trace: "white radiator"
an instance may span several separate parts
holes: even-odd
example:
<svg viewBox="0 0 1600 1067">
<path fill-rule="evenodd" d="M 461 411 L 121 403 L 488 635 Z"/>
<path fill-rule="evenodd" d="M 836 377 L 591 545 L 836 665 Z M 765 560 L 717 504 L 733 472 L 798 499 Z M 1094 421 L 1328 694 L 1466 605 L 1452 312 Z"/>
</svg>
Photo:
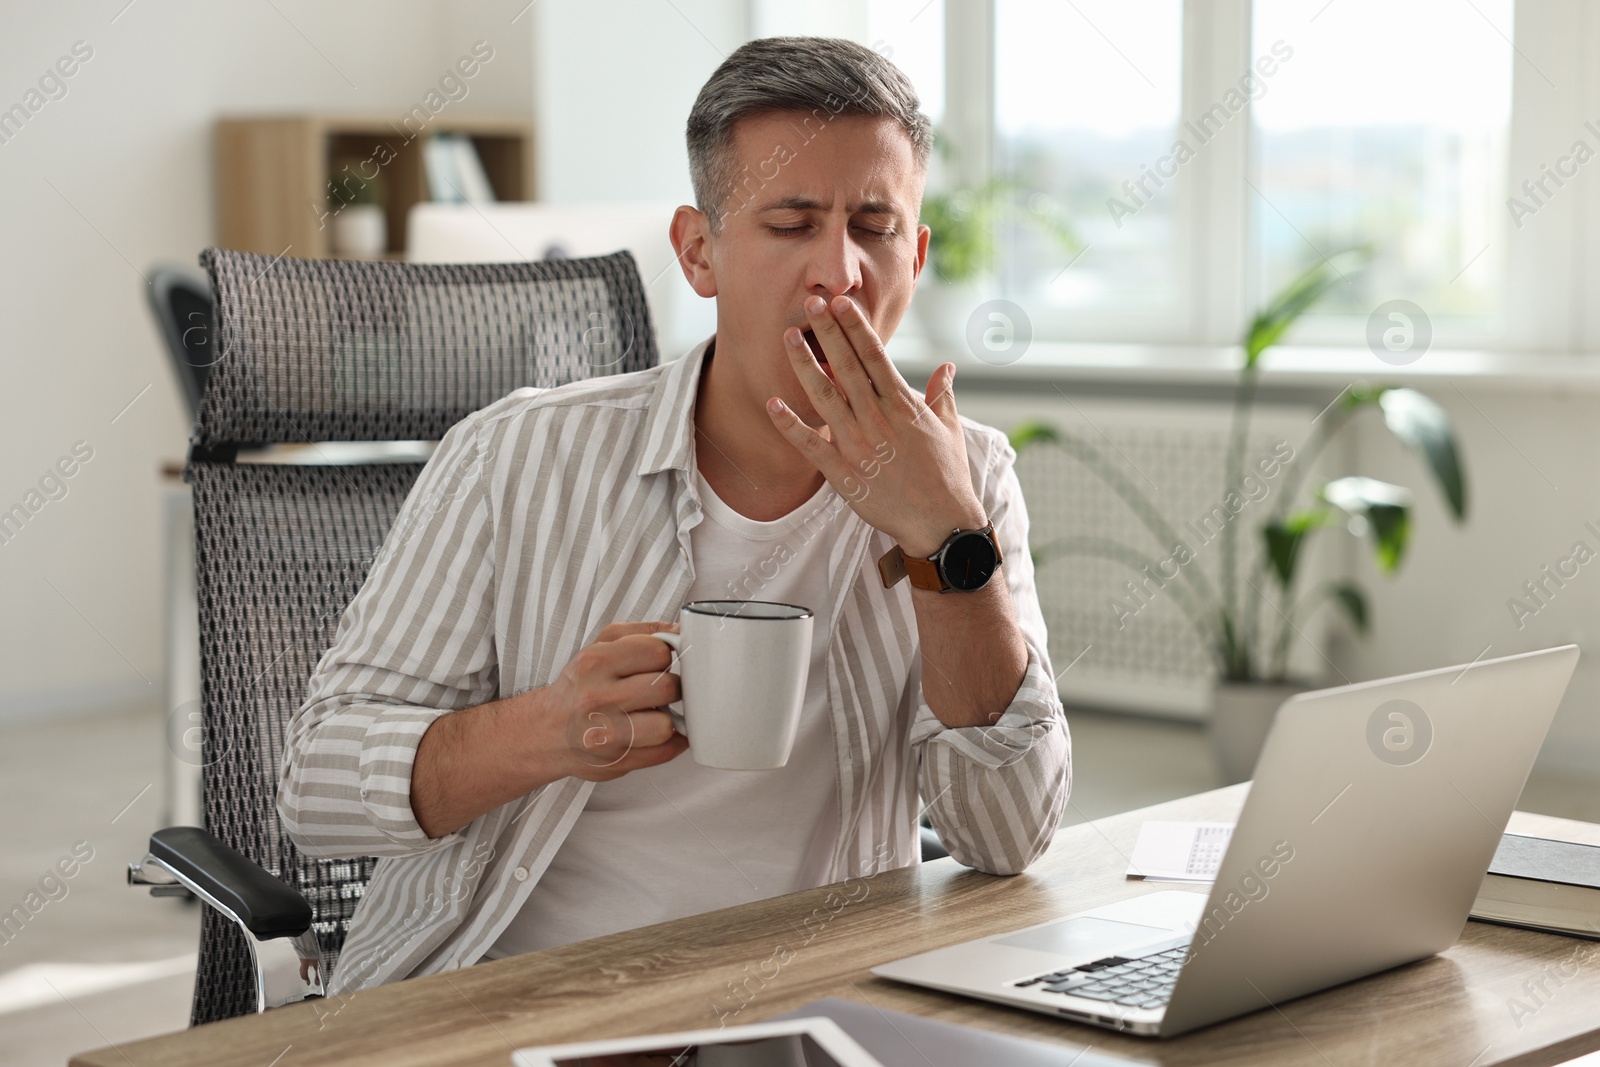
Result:
<svg viewBox="0 0 1600 1067">
<path fill-rule="evenodd" d="M 1086 464 L 1052 444 L 1023 449 L 1017 468 L 1032 522 L 1031 541 L 1036 552 L 1058 539 L 1121 543 L 1154 566 L 1156 578 L 1139 573 L 1126 561 L 1076 554 L 1040 562 L 1037 581 L 1061 696 L 1067 704 L 1191 718 L 1205 716 L 1216 671 L 1179 599 L 1185 575 L 1163 582 L 1161 577 L 1194 570 L 1221 596 L 1222 525 L 1231 524 L 1243 550 L 1236 584 L 1238 604 L 1254 599 L 1269 638 L 1279 633 L 1275 579 L 1257 569 L 1263 553 L 1259 527 L 1276 505 L 1297 461 L 1279 462 L 1274 477 L 1253 469 L 1254 482 L 1225 487 L 1224 466 L 1232 409 L 1230 404 L 1072 397 L 1048 388 L 1027 398 L 971 393 L 961 398 L 961 413 L 1009 432 L 1019 421 L 1044 421 L 1098 449 L 1114 471 L 1149 499 L 1194 558 L 1183 567 L 1122 497 Z M 1297 456 L 1317 412 L 1306 408 L 1257 405 L 1245 451 L 1245 470 L 1264 457 Z M 1291 671 L 1315 678 L 1326 672 L 1327 607 L 1291 634 Z M 1300 592 L 1313 588 L 1342 556 L 1341 547 L 1318 542 L 1348 539 L 1338 530 L 1311 534 L 1296 586 Z M 1321 483 L 1311 477 L 1295 506 L 1305 506 L 1305 490 Z M 1247 578 L 1273 599 L 1270 604 L 1248 584 Z"/>
</svg>

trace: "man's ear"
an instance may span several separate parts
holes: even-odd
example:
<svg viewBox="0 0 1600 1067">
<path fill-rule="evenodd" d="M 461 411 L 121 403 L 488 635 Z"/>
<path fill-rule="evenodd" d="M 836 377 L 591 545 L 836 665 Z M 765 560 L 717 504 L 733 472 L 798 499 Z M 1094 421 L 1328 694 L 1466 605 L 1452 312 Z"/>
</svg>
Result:
<svg viewBox="0 0 1600 1067">
<path fill-rule="evenodd" d="M 931 230 L 927 225 L 919 225 L 917 231 L 916 245 L 917 249 L 913 267 L 913 282 L 917 281 L 926 264 L 927 257 L 930 244 Z"/>
<path fill-rule="evenodd" d="M 707 298 L 715 297 L 717 293 L 712 255 L 709 221 L 705 215 L 694 207 L 684 205 L 676 209 L 670 227 L 670 238 L 680 266 L 691 287 L 699 296 Z"/>
</svg>

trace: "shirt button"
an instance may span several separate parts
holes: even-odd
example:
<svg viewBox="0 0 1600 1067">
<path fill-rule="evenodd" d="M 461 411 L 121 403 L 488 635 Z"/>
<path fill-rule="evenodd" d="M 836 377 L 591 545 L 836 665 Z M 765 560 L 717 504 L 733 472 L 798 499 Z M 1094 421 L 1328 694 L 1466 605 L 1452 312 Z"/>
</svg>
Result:
<svg viewBox="0 0 1600 1067">
<path fill-rule="evenodd" d="M 523 866 L 519 866 L 513 870 L 513 877 L 519 882 L 526 881 L 529 875 L 527 868 Z"/>
</svg>

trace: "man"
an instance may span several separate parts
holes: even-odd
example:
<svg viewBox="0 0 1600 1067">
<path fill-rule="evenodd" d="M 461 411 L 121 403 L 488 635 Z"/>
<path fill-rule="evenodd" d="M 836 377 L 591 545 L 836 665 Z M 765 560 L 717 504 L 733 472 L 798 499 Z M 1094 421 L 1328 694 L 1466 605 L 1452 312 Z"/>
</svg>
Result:
<svg viewBox="0 0 1600 1067">
<path fill-rule="evenodd" d="M 908 80 L 881 56 L 845 40 L 777 37 L 742 46 L 711 77 L 693 107 L 687 130 L 697 206 L 677 209 L 670 233 L 689 283 L 717 305 L 717 334 L 679 361 L 638 373 L 514 393 L 453 427 L 417 483 L 290 726 L 278 804 L 290 837 L 311 856 L 382 856 L 332 979 L 338 993 L 916 863 L 920 803 L 957 860 L 992 874 L 1019 872 L 1047 846 L 1069 790 L 1071 749 L 1052 679 L 1027 547 L 1027 518 L 1004 436 L 957 416 L 947 363 L 919 395 L 884 354 L 926 260 L 930 231 L 917 223 L 931 135 Z M 663 708 L 680 697 L 662 630 L 687 600 L 732 598 L 804 603 L 817 616 L 802 723 L 789 764 L 777 771 L 735 772 L 697 766 Z M 886 586 L 877 561 L 903 559 L 913 579 Z"/>
</svg>

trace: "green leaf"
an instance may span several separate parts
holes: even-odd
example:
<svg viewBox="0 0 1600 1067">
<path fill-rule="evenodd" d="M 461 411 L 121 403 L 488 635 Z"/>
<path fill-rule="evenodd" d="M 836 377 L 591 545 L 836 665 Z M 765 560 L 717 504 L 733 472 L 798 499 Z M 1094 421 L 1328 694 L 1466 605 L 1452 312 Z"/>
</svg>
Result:
<svg viewBox="0 0 1600 1067">
<path fill-rule="evenodd" d="M 1338 405 L 1342 410 L 1351 411 L 1366 406 L 1378 406 L 1382 397 L 1389 387 L 1375 387 L 1365 382 L 1357 382 L 1347 387 Z"/>
<path fill-rule="evenodd" d="M 1282 519 L 1268 522 L 1262 528 L 1269 560 L 1281 586 L 1287 588 L 1291 583 L 1304 539 L 1312 530 L 1341 522 L 1341 513 L 1331 508 L 1314 508 L 1291 514 Z"/>
<path fill-rule="evenodd" d="M 1221 645 L 1218 650 L 1224 666 L 1224 677 L 1230 681 L 1249 681 L 1254 678 L 1250 658 L 1250 650 L 1241 643 L 1232 617 L 1226 610 L 1219 614 Z"/>
<path fill-rule="evenodd" d="M 1275 294 L 1253 319 L 1244 339 L 1245 370 L 1253 370 L 1265 350 L 1280 341 L 1301 315 L 1337 285 L 1348 283 L 1350 275 L 1364 268 L 1371 256 L 1370 250 L 1359 246 L 1322 259 L 1312 265 Z"/>
<path fill-rule="evenodd" d="M 937 277 L 954 284 L 981 274 L 993 257 L 993 240 L 985 221 L 973 208 L 968 197 L 958 196 L 928 196 L 923 201 L 920 221 L 931 229 L 932 236 L 930 246 L 931 265 Z"/>
<path fill-rule="evenodd" d="M 922 201 L 921 221 L 931 229 L 930 254 L 936 275 L 948 283 L 959 284 L 987 272 L 995 261 L 997 252 L 996 223 L 1010 209 L 1010 198 L 1019 183 L 1009 176 L 997 176 L 975 187 L 961 189 L 949 194 L 927 194 Z"/>
<path fill-rule="evenodd" d="M 1009 442 L 1013 450 L 1020 452 L 1027 447 L 1039 443 L 1060 443 L 1060 432 L 1053 426 L 1043 422 L 1031 421 L 1019 424 L 1010 431 Z"/>
<path fill-rule="evenodd" d="M 1332 593 L 1359 634 L 1366 635 L 1369 631 L 1369 618 L 1367 605 L 1364 595 L 1360 589 L 1352 583 L 1342 582 L 1336 584 Z"/>
<path fill-rule="evenodd" d="M 1269 559 L 1274 573 L 1277 577 L 1281 586 L 1287 586 L 1291 580 L 1298 556 L 1298 551 L 1304 535 L 1289 531 L 1284 523 L 1274 520 L 1263 526 L 1262 531 Z"/>
<path fill-rule="evenodd" d="M 1361 520 L 1353 532 L 1364 533 L 1372 539 L 1377 564 L 1386 574 L 1398 570 L 1409 540 L 1412 497 L 1410 491 L 1400 486 L 1364 477 L 1346 477 L 1327 483 L 1319 494 L 1320 498 L 1349 515 Z"/>
<path fill-rule="evenodd" d="M 1313 508 L 1290 514 L 1284 521 L 1289 531 L 1303 535 L 1316 529 L 1336 524 L 1340 519 L 1338 511 L 1328 508 Z"/>
<path fill-rule="evenodd" d="M 1372 505 L 1367 514 L 1379 568 L 1386 573 L 1395 573 L 1402 561 L 1409 539 L 1411 525 L 1409 507 L 1388 505 Z"/>
<path fill-rule="evenodd" d="M 1019 203 L 1025 189 L 1020 179 L 1002 174 L 975 186 L 958 189 L 950 193 L 927 193 L 922 201 L 921 222 L 931 229 L 930 258 L 936 277 L 956 285 L 980 276 L 992 268 L 998 253 L 997 227 L 1005 219 L 1016 219 L 1036 227 L 1054 242 L 1063 254 L 1072 255 L 1084 247 L 1065 211 L 1047 195 L 1038 192 Z"/>
<path fill-rule="evenodd" d="M 1392 388 L 1381 391 L 1378 401 L 1389 429 L 1403 443 L 1423 456 L 1447 502 L 1456 521 L 1460 522 L 1466 515 L 1466 488 L 1457 442 L 1449 419 L 1443 408 L 1424 394 L 1408 388 Z"/>
</svg>

